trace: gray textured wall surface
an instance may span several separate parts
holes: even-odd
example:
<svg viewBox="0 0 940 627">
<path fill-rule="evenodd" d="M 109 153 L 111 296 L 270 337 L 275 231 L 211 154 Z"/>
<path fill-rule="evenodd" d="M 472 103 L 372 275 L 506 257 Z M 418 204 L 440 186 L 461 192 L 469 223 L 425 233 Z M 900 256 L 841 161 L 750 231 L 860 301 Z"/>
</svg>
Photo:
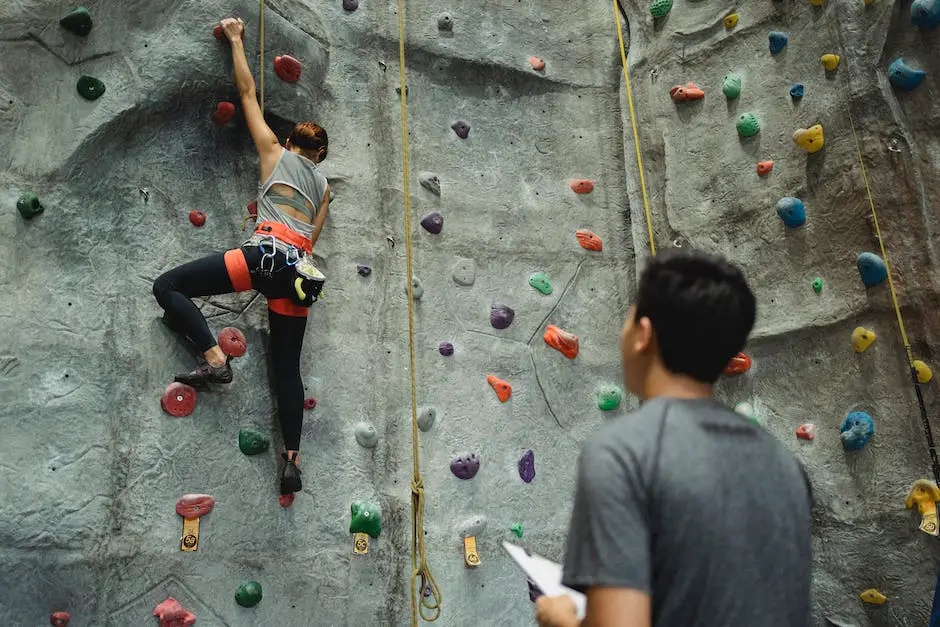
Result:
<svg viewBox="0 0 940 627">
<path fill-rule="evenodd" d="M 70 610 L 73 625 L 153 625 L 152 607 L 170 595 L 196 614 L 198 625 L 401 625 L 409 623 L 411 441 L 398 86 L 397 17 L 394 3 L 366 0 L 352 13 L 339 2 L 267 1 L 265 97 L 272 124 L 314 119 L 331 133 L 330 158 L 324 163 L 336 195 L 316 254 L 330 281 L 309 319 L 302 367 L 307 390 L 319 403 L 306 417 L 302 442 L 305 489 L 289 510 L 276 504 L 275 453 L 245 458 L 235 444 L 242 426 L 278 433 L 267 376 L 265 302 L 249 293 L 199 301 L 215 329 L 235 324 L 249 337 L 249 353 L 235 363 L 236 383 L 223 392 L 201 393 L 193 415 L 177 419 L 162 413 L 158 399 L 175 372 L 191 367 L 190 355 L 160 323 L 151 281 L 167 268 L 243 242 L 240 220 L 256 186 L 257 160 L 240 117 L 222 128 L 209 118 L 219 100 L 236 101 L 228 49 L 210 36 L 214 21 L 234 9 L 248 20 L 250 64 L 259 70 L 256 2 L 101 0 L 88 3 L 96 26 L 82 39 L 60 29 L 63 2 L 20 0 L 0 6 L 0 235 L 0 316 L 7 332 L 0 346 L 0 623 L 41 626 L 52 610 Z M 829 615 L 857 625 L 925 625 L 934 581 L 936 549 L 902 504 L 912 482 L 929 474 L 923 436 L 886 285 L 866 290 L 859 280 L 854 256 L 878 249 L 846 111 L 852 108 L 914 351 L 930 364 L 937 333 L 938 89 L 940 34 L 911 27 L 907 1 L 831 0 L 821 9 L 796 0 L 746 3 L 734 30 L 721 25 L 729 3 L 677 0 L 671 15 L 654 23 L 643 2 L 626 2 L 631 72 L 656 242 L 718 250 L 744 267 L 760 299 L 750 373 L 720 383 L 722 399 L 754 404 L 760 420 L 808 464 L 817 495 L 814 602 L 819 625 Z M 620 381 L 617 334 L 648 244 L 611 5 L 602 0 L 585 3 L 411 0 L 406 15 L 415 272 L 425 288 L 416 310 L 418 404 L 437 409 L 437 423 L 421 439 L 428 559 L 445 598 L 440 625 L 525 625 L 532 621 L 525 580 L 498 547 L 515 521 L 524 524 L 527 547 L 561 559 L 578 445 L 603 422 L 636 406 L 633 398 L 606 415 L 596 407 L 596 387 Z M 203 519 L 199 552 L 180 553 L 176 499 L 192 491 L 214 495 L 217 508 Z M 381 504 L 385 528 L 366 556 L 354 556 L 348 531 L 350 502 L 365 499 Z M 877 433 L 865 451 L 844 454 L 837 435 L 842 417 L 855 406 L 873 413 Z M 886 66 L 898 55 L 929 73 L 916 92 L 898 94 L 887 83 Z M 547 323 L 580 335 L 581 353 L 570 362 L 540 339 Z M 809 217 L 804 229 L 785 230 L 773 207 L 784 194 L 803 198 Z M 808 157 L 789 138 L 794 129 L 818 122 L 825 126 L 826 149 Z M 486 522 L 477 539 L 482 566 L 464 569 L 461 529 L 476 518 Z M 476 478 L 461 482 L 447 468 L 452 455 L 466 451 L 484 460 Z M 272 71 L 273 56 L 287 53 L 304 62 L 300 83 L 282 83 Z M 250 610 L 233 603 L 235 588 L 249 578 L 262 582 L 265 600 Z M 28 223 L 12 208 L 23 191 L 37 191 L 47 209 Z M 692 80 L 707 92 L 703 101 L 675 105 L 668 88 Z M 759 114 L 763 131 L 753 139 L 739 140 L 733 122 L 745 110 Z M 74 89 L 81 73 L 104 80 L 107 94 L 88 103 Z M 517 317 L 507 330 L 494 330 L 487 319 L 492 302 L 512 305 Z M 872 349 L 856 355 L 848 340 L 859 323 L 880 334 Z M 720 92 L 721 77 L 732 70 L 743 77 L 743 95 L 730 103 Z M 537 479 L 523 484 L 515 466 L 526 449 L 535 450 Z M 512 400 L 500 404 L 485 380 L 490 373 L 512 382 Z M 377 427 L 378 447 L 360 448 L 353 430 L 363 420 Z M 579 248 L 573 232 L 585 227 L 605 241 L 600 253 Z M 787 50 L 773 58 L 766 48 L 770 29 L 790 33 Z M 429 235 L 417 221 L 432 210 L 444 214 L 443 234 Z M 555 291 L 544 296 L 526 283 L 535 270 L 549 274 Z M 857 593 L 872 586 L 889 596 L 885 606 L 863 606 Z M 441 178 L 440 198 L 418 185 L 417 174 L 428 170 Z M 818 59 L 826 51 L 843 55 L 839 71 L 827 78 Z M 793 430 L 804 421 L 818 425 L 814 443 L 796 441 Z M 583 177 L 597 181 L 594 193 L 575 196 L 567 181 Z M 460 118 L 472 125 L 468 140 L 457 139 L 449 125 Z M 191 208 L 207 211 L 207 225 L 197 230 L 186 219 Z M 772 175 L 758 179 L 753 165 L 764 158 L 776 161 Z M 803 101 L 793 103 L 786 92 L 795 80 L 807 85 Z M 474 268 L 471 286 L 453 281 L 457 266 Z M 438 13 L 453 14 L 453 32 L 438 31 Z M 923 388 L 931 414 L 938 407 L 933 383 Z M 529 68 L 529 54 L 546 59 L 543 73 Z M 456 345 L 452 358 L 437 353 L 441 340 Z M 826 283 L 820 295 L 809 287 L 815 275 Z M 374 267 L 370 277 L 356 275 L 361 262 Z"/>
</svg>

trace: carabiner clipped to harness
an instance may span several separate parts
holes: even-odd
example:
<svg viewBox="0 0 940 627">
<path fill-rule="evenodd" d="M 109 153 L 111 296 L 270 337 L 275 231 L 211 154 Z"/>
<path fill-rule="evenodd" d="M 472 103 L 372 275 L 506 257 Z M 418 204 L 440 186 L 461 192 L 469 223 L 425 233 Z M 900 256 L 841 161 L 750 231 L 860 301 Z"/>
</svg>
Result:
<svg viewBox="0 0 940 627">
<path fill-rule="evenodd" d="M 292 245 L 288 247 L 288 248 L 285 254 L 287 266 L 295 266 L 301 259 L 301 255 L 299 249 Z"/>
<path fill-rule="evenodd" d="M 276 245 L 278 240 L 272 235 L 264 235 L 259 243 L 258 248 L 262 255 L 260 262 L 260 273 L 267 278 L 271 277 L 273 273 L 275 264 L 275 258 L 277 251 Z M 270 239 L 271 252 L 265 250 L 265 242 Z M 266 268 L 266 262 L 269 262 L 269 267 Z"/>
</svg>

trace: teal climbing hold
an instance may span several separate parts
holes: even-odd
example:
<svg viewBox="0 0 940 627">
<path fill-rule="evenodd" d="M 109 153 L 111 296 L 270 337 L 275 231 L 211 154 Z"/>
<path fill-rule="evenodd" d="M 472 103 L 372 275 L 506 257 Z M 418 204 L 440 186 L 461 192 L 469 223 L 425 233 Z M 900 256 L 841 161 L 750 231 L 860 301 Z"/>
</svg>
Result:
<svg viewBox="0 0 940 627">
<path fill-rule="evenodd" d="M 778 215 L 786 226 L 790 228 L 795 228 L 805 224 L 806 218 L 804 203 L 798 198 L 786 196 L 780 199 L 777 204 L 777 211 Z"/>
<path fill-rule="evenodd" d="M 790 88 L 789 92 L 790 96 L 795 99 L 799 99 L 803 97 L 805 88 L 804 84 L 800 83 L 796 83 Z"/>
<path fill-rule="evenodd" d="M 731 100 L 739 97 L 742 89 L 742 80 L 740 76 L 731 72 L 723 77 L 722 91 L 728 100 Z"/>
<path fill-rule="evenodd" d="M 670 12 L 673 7 L 673 0 L 652 0 L 649 5 L 649 11 L 654 18 L 660 18 L 665 16 Z"/>
<path fill-rule="evenodd" d="M 19 197 L 16 207 L 23 218 L 28 220 L 31 219 L 44 211 L 44 208 L 41 204 L 37 195 L 32 192 L 27 192 Z"/>
<path fill-rule="evenodd" d="M 523 538 L 523 524 L 516 522 L 511 525 L 510 530 L 519 538 Z"/>
<path fill-rule="evenodd" d="M 904 62 L 903 58 L 898 58 L 891 63 L 888 70 L 888 77 L 890 81 L 895 87 L 904 91 L 910 91 L 919 85 L 925 77 L 925 72 L 922 70 L 917 70 L 910 67 Z"/>
<path fill-rule="evenodd" d="M 747 112 L 738 117 L 736 124 L 737 131 L 741 137 L 751 137 L 757 134 L 760 130 L 760 121 L 754 113 Z"/>
<path fill-rule="evenodd" d="M 866 287 L 873 287 L 881 283 L 887 279 L 888 275 L 886 265 L 882 259 L 876 254 L 869 252 L 861 252 L 857 258 L 857 267 L 862 281 Z"/>
<path fill-rule="evenodd" d="M 924 29 L 932 29 L 940 24 L 940 0 L 914 0 L 910 9 L 910 17 L 912 24 Z"/>
<path fill-rule="evenodd" d="M 623 396 L 622 390 L 617 385 L 605 385 L 600 388 L 597 393 L 597 404 L 599 409 L 606 411 L 615 409 L 621 404 Z"/>
<path fill-rule="evenodd" d="M 548 295 L 552 293 L 553 289 L 549 278 L 544 272 L 536 272 L 531 275 L 528 281 L 530 286 L 534 288 L 543 294 Z"/>
<path fill-rule="evenodd" d="M 68 31 L 80 36 L 85 36 L 91 31 L 93 23 L 88 10 L 84 7 L 78 7 L 61 18 L 59 22 L 61 27 Z"/>
<path fill-rule="evenodd" d="M 90 76 L 84 75 L 79 78 L 77 85 L 77 91 L 82 97 L 90 101 L 94 101 L 106 92 L 104 83 L 100 80 Z"/>
<path fill-rule="evenodd" d="M 365 502 L 356 502 L 351 505 L 351 520 L 349 528 L 349 533 L 365 533 L 374 538 L 380 537 L 381 529 L 381 513 L 379 507 L 373 503 Z"/>
<path fill-rule="evenodd" d="M 785 33 L 777 31 L 773 31 L 768 34 L 769 40 L 769 49 L 771 54 L 775 55 L 782 51 L 786 46 L 788 42 L 788 35 Z"/>
<path fill-rule="evenodd" d="M 252 607 L 258 604 L 262 599 L 262 588 L 259 582 L 253 581 L 248 581 L 240 585 L 236 591 L 235 595 L 235 599 L 238 604 L 243 607 Z"/>
<path fill-rule="evenodd" d="M 823 282 L 820 277 L 816 277 L 812 282 L 812 288 L 817 294 L 822 292 L 823 287 Z"/>
<path fill-rule="evenodd" d="M 264 452 L 269 449 L 270 440 L 257 430 L 250 428 L 243 428 L 239 431 L 238 438 L 238 446 L 242 453 L 246 455 L 256 455 Z"/>
</svg>

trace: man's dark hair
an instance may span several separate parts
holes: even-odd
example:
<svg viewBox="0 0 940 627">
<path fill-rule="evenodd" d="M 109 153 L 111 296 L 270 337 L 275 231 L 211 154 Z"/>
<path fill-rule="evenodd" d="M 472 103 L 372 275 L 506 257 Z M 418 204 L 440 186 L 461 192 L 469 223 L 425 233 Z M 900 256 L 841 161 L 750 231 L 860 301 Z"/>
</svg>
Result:
<svg viewBox="0 0 940 627">
<path fill-rule="evenodd" d="M 645 316 L 651 321 L 664 365 L 670 372 L 687 375 L 703 383 L 715 383 L 732 356 L 743 348 L 755 322 L 756 312 L 755 298 L 740 270 L 720 257 L 697 251 L 673 250 L 658 254 L 650 259 L 640 278 L 636 306 L 636 321 Z"/>
</svg>

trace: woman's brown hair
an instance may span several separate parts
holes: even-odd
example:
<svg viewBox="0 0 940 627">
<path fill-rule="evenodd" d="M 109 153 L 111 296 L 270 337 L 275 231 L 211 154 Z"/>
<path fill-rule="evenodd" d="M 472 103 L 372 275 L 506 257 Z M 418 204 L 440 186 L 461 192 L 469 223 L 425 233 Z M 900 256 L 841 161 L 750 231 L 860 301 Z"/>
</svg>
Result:
<svg viewBox="0 0 940 627">
<path fill-rule="evenodd" d="M 326 131 L 321 127 L 311 122 L 301 122 L 296 125 L 289 137 L 291 144 L 300 148 L 303 155 L 313 160 L 323 160 L 327 157 L 328 151 L 328 137 Z"/>
</svg>

